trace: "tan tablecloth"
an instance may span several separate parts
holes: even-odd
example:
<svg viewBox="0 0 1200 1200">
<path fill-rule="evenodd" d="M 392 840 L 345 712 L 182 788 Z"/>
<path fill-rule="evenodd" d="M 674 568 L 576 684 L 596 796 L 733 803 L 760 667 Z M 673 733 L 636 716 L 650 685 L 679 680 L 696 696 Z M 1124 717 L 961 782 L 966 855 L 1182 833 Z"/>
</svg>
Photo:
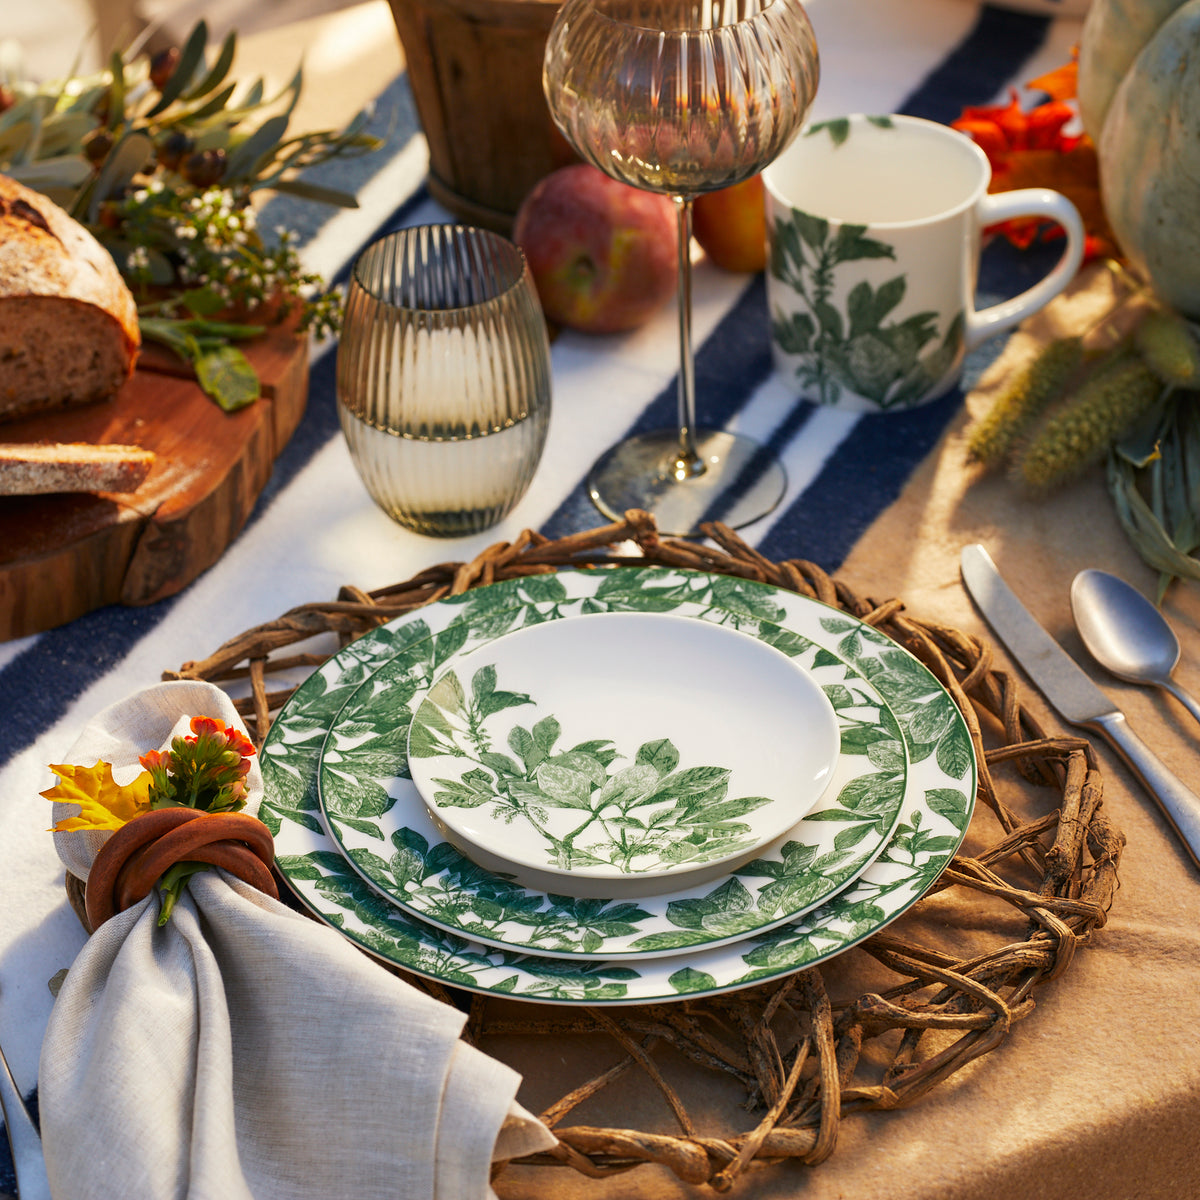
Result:
<svg viewBox="0 0 1200 1200">
<path fill-rule="evenodd" d="M 908 1111 L 847 1119 L 834 1156 L 815 1170 L 793 1165 L 753 1170 L 736 1185 L 734 1195 L 849 1200 L 1072 1200 L 1082 1194 L 1098 1200 L 1192 1200 L 1200 1191 L 1200 1057 L 1189 1032 L 1200 1018 L 1200 943 L 1192 916 L 1200 903 L 1200 880 L 1152 802 L 1107 746 L 1098 742 L 1110 815 L 1128 838 L 1110 921 L 1061 979 L 1035 995 L 1037 1007 L 1000 1049 L 967 1068 Z M 1117 524 L 1099 471 L 1048 502 L 1027 501 L 1002 477 L 981 478 L 965 463 L 964 432 L 969 414 L 985 410 L 996 384 L 1043 337 L 1089 324 L 1091 314 L 1109 301 L 1106 283 L 1075 290 L 1016 335 L 902 495 L 862 539 L 838 574 L 854 591 L 880 599 L 900 596 L 914 614 L 991 637 L 959 583 L 958 558 L 962 545 L 982 541 L 1029 608 L 1125 710 L 1133 726 L 1183 779 L 1200 792 L 1200 760 L 1195 723 L 1173 699 L 1116 682 L 1091 663 L 1073 627 L 1067 592 L 1077 570 L 1101 565 L 1153 595 L 1155 574 L 1143 565 Z M 609 1038 L 560 1038 L 525 1042 L 498 1038 L 484 1047 L 525 1076 L 518 1100 L 535 1113 L 624 1054 Z M 646 1166 L 606 1180 L 589 1180 L 566 1168 L 509 1168 L 495 1183 L 502 1200 L 654 1200 L 712 1194 L 681 1182 L 664 1168 Z M 667 1054 L 660 1058 L 703 1134 L 753 1128 L 760 1116 L 740 1109 L 741 1090 Z M 656 1088 L 634 1069 L 613 1088 L 578 1108 L 563 1123 L 678 1131 Z M 1178 680 L 1200 693 L 1200 587 L 1174 586 L 1164 608 L 1185 647 Z M 398 62 L 398 45 L 383 38 L 322 89 L 322 103 L 335 107 L 367 92 L 356 75 L 374 62 L 375 78 Z M 877 973 L 863 954 L 853 951 L 822 970 L 834 1000 L 856 996 Z M 383 5 L 373 3 L 331 21 L 375 23 L 383 30 Z M 953 929 L 957 912 L 952 899 L 932 902 L 928 919 Z M 1070 731 L 1031 690 L 1029 704 L 1050 730 Z M 273 59 L 272 34 L 263 34 L 244 47 Z"/>
<path fill-rule="evenodd" d="M 1200 1018 L 1200 944 L 1195 917 L 1200 901 L 1200 878 L 1151 800 L 1110 750 L 1096 739 L 1105 779 L 1105 807 L 1128 839 L 1109 923 L 1080 951 L 1064 976 L 1035 993 L 1037 1006 L 999 1049 L 968 1067 L 908 1111 L 846 1118 L 835 1155 L 814 1170 L 793 1164 L 757 1169 L 735 1186 L 734 1195 L 822 1200 L 1055 1200 L 1189 1200 L 1200 1192 L 1200 1055 L 1190 1031 Z M 1003 477 L 981 479 L 966 463 L 964 433 L 969 413 L 985 410 L 996 383 L 1045 335 L 1081 325 L 1108 294 L 1103 276 L 1094 277 L 1016 336 L 901 496 L 861 541 L 838 576 L 862 596 L 903 598 L 912 613 L 991 638 L 959 582 L 959 551 L 967 542 L 984 542 L 1011 584 L 1050 631 L 1125 710 L 1132 724 L 1179 776 L 1200 792 L 1199 729 L 1174 699 L 1118 682 L 1092 663 L 1073 628 L 1068 589 L 1076 571 L 1099 564 L 1153 595 L 1156 575 L 1142 564 L 1115 520 L 1100 470 L 1049 501 L 1028 501 Z M 611 1040 L 580 1038 L 527 1043 L 497 1040 L 486 1047 L 525 1074 L 522 1101 L 535 1112 L 623 1055 Z M 645 1167 L 604 1181 L 587 1180 L 568 1170 L 509 1168 L 496 1189 L 505 1200 L 689 1197 L 712 1193 L 680 1182 L 662 1167 Z M 664 1055 L 660 1058 L 703 1136 L 753 1128 L 761 1115 L 738 1110 L 738 1086 Z M 679 1132 L 656 1090 L 636 1069 L 562 1122 Z M 1164 608 L 1185 647 L 1177 679 L 1200 692 L 1200 594 L 1192 583 L 1172 587 Z M 855 997 L 880 976 L 864 953 L 852 950 L 822 969 L 833 999 Z M 973 897 L 932 899 L 923 909 L 923 932 L 961 944 L 957 921 Z M 1073 733 L 1030 688 L 1028 704 L 1049 729 Z"/>
</svg>

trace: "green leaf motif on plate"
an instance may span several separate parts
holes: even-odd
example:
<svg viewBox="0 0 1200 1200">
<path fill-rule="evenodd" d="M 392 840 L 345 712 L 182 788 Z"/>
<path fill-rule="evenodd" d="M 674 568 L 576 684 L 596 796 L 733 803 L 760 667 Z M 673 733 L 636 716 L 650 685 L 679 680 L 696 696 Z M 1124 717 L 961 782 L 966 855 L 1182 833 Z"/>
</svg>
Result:
<svg viewBox="0 0 1200 1200">
<path fill-rule="evenodd" d="M 945 732 L 956 720 L 957 712 L 949 696 L 942 694 L 915 712 L 909 723 L 909 731 L 914 741 L 922 743 L 937 743 Z"/>
<path fill-rule="evenodd" d="M 460 655 L 485 641 L 484 624 L 501 631 L 637 602 L 629 580 L 653 591 L 656 612 L 689 607 L 689 615 L 731 625 L 768 640 L 771 617 L 817 638 L 804 661 L 824 686 L 871 698 L 876 715 L 828 690 L 844 737 L 846 773 L 888 774 L 870 763 L 871 747 L 910 738 L 908 724 L 941 696 L 944 702 L 922 717 L 921 736 L 933 737 L 947 710 L 940 684 L 884 634 L 845 615 L 753 581 L 656 568 L 561 573 L 534 582 L 553 588 L 531 606 L 523 578 L 464 593 L 373 631 L 349 645 L 304 683 L 277 719 L 260 756 L 267 786 L 262 815 L 276 833 L 281 870 L 303 903 L 366 950 L 415 973 L 472 990 L 556 1003 L 655 1002 L 707 991 L 725 991 L 782 975 L 845 949 L 904 911 L 945 868 L 968 822 L 974 799 L 974 772 L 950 773 L 971 747 L 959 716 L 932 742 L 910 742 L 920 788 L 906 792 L 902 822 L 876 847 L 855 840 L 873 814 L 824 803 L 851 818 L 830 821 L 812 846 L 797 842 L 735 872 L 753 904 L 743 911 L 735 899 L 679 926 L 665 920 L 666 903 L 584 902 L 532 892 L 470 863 L 432 831 L 399 827 L 399 803 L 380 822 L 391 844 L 347 827 L 347 840 L 329 839 L 318 809 L 318 766 L 322 789 L 343 767 L 382 784 L 407 775 L 402 729 L 389 742 L 387 723 L 406 716 L 400 694 L 414 684 L 422 691 L 435 674 L 433 639 L 451 623 L 465 624 Z M 601 771 L 607 781 L 616 751 L 599 740 L 562 753 L 534 746 L 535 722 L 525 721 L 526 749 L 569 770 Z M 616 965 L 648 934 L 689 950 L 677 960 L 651 958 L 631 969 Z M 525 759 L 504 743 L 489 750 L 486 762 L 465 764 L 525 779 Z M 718 926 L 738 937 L 742 920 L 751 939 L 724 946 Z M 736 593 L 725 612 L 713 602 L 719 585 Z M 541 949 L 576 956 L 567 964 L 541 956 Z M 578 951 L 594 948 L 600 960 L 579 964 Z M 850 735 L 857 722 L 878 727 L 875 734 Z M 612 588 L 613 603 L 596 598 L 602 586 Z M 838 659 L 838 646 L 853 648 L 855 659 Z M 776 899 L 782 926 L 769 919 Z M 646 748 L 647 763 L 662 752 Z M 406 636 L 419 621 L 422 635 Z M 875 863 L 859 876 L 867 856 Z"/>
<path fill-rule="evenodd" d="M 960 832 L 965 829 L 969 815 L 970 809 L 967 797 L 960 791 L 948 788 L 926 790 L 925 797 L 930 809 L 950 822 Z"/>
<path fill-rule="evenodd" d="M 353 737 L 363 737 L 354 747 L 354 774 L 361 778 L 367 776 L 386 776 L 392 774 L 405 760 L 409 721 L 407 709 L 403 714 L 384 722 L 359 724 L 348 721 L 343 728 L 346 735 Z M 336 758 L 333 752 L 327 751 L 324 761 L 336 763 L 340 760 L 340 751 Z M 403 774 L 408 774 L 405 766 Z"/>
<path fill-rule="evenodd" d="M 734 615 L 777 624 L 783 615 L 783 610 L 777 599 L 770 590 L 756 583 L 730 575 L 706 577 L 711 581 L 705 601 Z"/>
<path fill-rule="evenodd" d="M 973 762 L 973 753 L 969 737 L 965 729 L 957 725 L 946 731 L 938 741 L 936 751 L 938 765 L 952 778 L 961 779 L 970 769 Z"/>
<path fill-rule="evenodd" d="M 717 982 L 713 976 L 705 972 L 687 967 L 679 970 L 670 975 L 668 981 L 675 991 L 681 994 L 690 994 L 715 990 L 717 986 Z"/>
<path fill-rule="evenodd" d="M 479 952 L 463 937 L 441 932 L 412 919 L 367 885 L 336 852 L 315 852 L 302 857 L 282 856 L 279 865 L 288 878 L 311 882 L 325 901 L 353 916 L 367 928 L 354 936 L 362 945 L 387 958 L 399 956 L 413 969 L 456 986 L 480 987 L 479 977 L 499 965 L 512 964 L 531 977 L 520 988 L 514 984 L 513 993 L 550 1000 L 619 1000 L 627 993 L 627 981 L 640 977 L 636 969 L 597 962 L 576 963 L 565 960 L 539 959 L 507 951 Z"/>
<path fill-rule="evenodd" d="M 614 571 L 604 579 L 594 593 L 594 600 L 607 606 L 607 611 L 669 612 L 692 597 L 687 583 L 676 578 L 664 582 L 662 575 L 653 571 L 634 568 Z"/>
<path fill-rule="evenodd" d="M 667 738 L 651 739 L 638 747 L 629 764 L 610 770 L 617 754 L 611 742 L 597 738 L 563 751 L 555 751 L 562 727 L 553 715 L 544 716 L 529 728 L 518 724 L 508 732 L 507 746 L 521 763 L 495 752 L 488 728 L 491 718 L 506 709 L 535 703 L 527 694 L 500 690 L 493 664 L 477 669 L 466 689 L 454 670 L 447 670 L 429 690 L 412 718 L 408 751 L 412 758 L 454 758 L 476 764 L 455 778 L 436 776 L 433 803 L 438 807 L 475 808 L 491 805 L 491 814 L 507 822 L 519 820 L 539 835 L 546 847 L 546 861 L 561 869 L 605 863 L 631 874 L 686 862 L 702 863 L 727 854 L 750 841 L 750 829 L 739 819 L 770 801 L 766 796 L 728 797 L 730 770 L 714 766 L 679 767 L 679 751 Z M 553 810 L 574 809 L 587 816 L 568 830 L 553 831 L 548 813 Z"/>
<path fill-rule="evenodd" d="M 632 936 L 649 914 L 635 902 L 586 899 L 562 896 L 542 898 L 474 864 L 443 841 L 431 846 L 422 834 L 406 827 L 392 836 L 396 852 L 387 860 L 361 848 L 351 851 L 354 863 L 372 879 L 389 878 L 398 891 L 421 897 L 424 912 L 445 921 L 452 920 L 464 934 L 487 937 L 507 925 L 520 926 L 528 943 L 549 950 L 596 949 L 607 939 Z"/>
<path fill-rule="evenodd" d="M 323 826 L 319 816 L 319 800 L 314 777 L 295 773 L 295 763 L 285 765 L 275 761 L 263 759 L 262 766 L 265 794 L 257 815 L 275 836 L 279 833 L 282 819 L 289 819 L 313 832 L 323 833 Z M 311 770 L 315 773 L 315 753 Z"/>
<path fill-rule="evenodd" d="M 609 910 L 602 924 L 564 910 L 559 899 L 522 889 L 507 877 L 487 873 L 440 840 L 432 847 L 415 831 L 402 829 L 391 837 L 404 852 L 391 867 L 365 845 L 342 847 L 367 878 L 419 917 L 494 944 L 563 953 L 652 953 L 715 944 L 755 932 L 817 905 L 880 849 L 876 840 L 861 852 L 866 837 L 885 838 L 902 799 L 883 793 L 881 811 L 836 809 L 829 822 L 841 828 L 814 835 L 816 845 L 789 843 L 786 869 L 764 871 L 751 908 L 712 912 L 703 923 L 674 924 L 666 903 L 628 915 Z M 780 628 L 758 619 L 760 612 L 782 613 L 774 588 L 729 576 L 727 581 L 746 601 L 740 614 L 707 607 L 718 589 L 708 576 L 671 572 L 671 587 L 692 597 L 689 610 L 703 619 L 735 624 L 771 644 L 810 655 L 843 731 L 862 730 L 861 739 L 849 732 L 842 752 L 868 759 L 872 743 L 901 739 L 900 727 L 875 690 L 855 670 L 830 653 L 818 668 L 819 646 L 800 635 L 784 637 Z M 524 778 L 529 774 L 565 808 L 578 804 L 583 785 L 575 771 L 602 787 L 617 753 L 610 743 L 597 739 L 554 755 L 559 724 L 550 717 L 529 728 L 514 727 L 507 747 L 480 755 L 480 762 L 530 800 L 545 802 Z M 428 652 L 421 659 L 415 646 L 381 669 L 339 716 L 333 737 L 335 746 L 368 733 L 372 705 L 411 689 L 413 677 L 428 680 Z M 391 761 L 383 743 L 368 740 L 349 743 L 344 764 L 337 750 L 323 765 L 324 787 L 335 789 L 341 767 L 383 778 L 408 776 L 405 753 L 397 741 Z M 678 753 L 666 738 L 643 744 L 637 757 L 667 775 L 678 766 Z M 894 648 L 892 641 L 867 629 L 861 643 L 865 652 L 877 645 Z M 555 604 L 553 614 L 570 615 L 565 605 Z M 420 840 L 418 853 L 402 838 Z M 330 829 L 350 828 L 333 817 Z M 518 624 L 533 624 L 528 611 Z M 481 690 L 496 690 L 490 677 Z M 756 873 L 736 872 L 749 881 Z M 661 583 L 662 571 L 650 573 Z M 497 586 L 512 591 L 512 582 Z M 893 768 L 895 759 L 880 759 Z"/>
</svg>

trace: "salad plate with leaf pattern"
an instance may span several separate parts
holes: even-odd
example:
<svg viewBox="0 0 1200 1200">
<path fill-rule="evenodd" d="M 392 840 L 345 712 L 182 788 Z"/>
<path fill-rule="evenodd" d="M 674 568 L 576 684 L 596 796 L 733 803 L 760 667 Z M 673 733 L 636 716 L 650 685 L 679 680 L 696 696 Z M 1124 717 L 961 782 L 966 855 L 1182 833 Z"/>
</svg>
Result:
<svg viewBox="0 0 1200 1200">
<path fill-rule="evenodd" d="M 262 748 L 266 792 L 260 815 L 275 833 L 278 869 L 300 902 L 363 949 L 396 966 L 461 989 L 537 1002 L 565 1004 L 639 1004 L 733 991 L 819 963 L 856 944 L 901 915 L 930 888 L 962 841 L 973 809 L 976 781 L 974 754 L 964 721 L 947 692 L 917 660 L 876 630 L 838 610 L 768 585 L 728 577 L 659 568 L 621 568 L 610 571 L 567 571 L 492 585 L 417 610 L 358 639 L 315 671 L 286 703 Z M 721 614 L 746 632 L 773 625 L 784 635 L 813 640 L 819 661 L 841 659 L 883 696 L 908 752 L 909 774 L 897 825 L 873 862 L 821 905 L 798 919 L 717 947 L 699 946 L 685 955 L 613 960 L 567 959 L 494 946 L 435 927 L 392 902 L 351 867 L 321 820 L 318 775 L 327 732 L 352 696 L 386 663 L 412 650 L 439 666 L 473 637 L 498 636 L 531 612 L 569 602 L 574 597 L 581 611 L 672 611 L 687 602 Z M 428 869 L 419 837 L 411 837 L 402 847 L 384 847 L 400 875 Z M 399 687 L 385 690 L 389 705 L 403 709 L 427 683 L 414 679 L 407 699 Z M 860 731 L 863 744 L 892 737 L 881 724 Z M 408 729 L 396 723 L 390 755 L 403 751 Z M 380 788 L 362 797 L 364 806 L 379 802 Z"/>
<path fill-rule="evenodd" d="M 581 898 L 643 898 L 718 877 L 750 859 L 814 808 L 832 782 L 840 741 L 833 706 L 818 683 L 786 653 L 728 626 L 662 613 L 616 612 L 525 625 L 445 666 L 415 708 L 409 727 L 406 765 L 435 825 L 464 856 L 529 888 Z"/>
<path fill-rule="evenodd" d="M 344 704 L 327 732 L 318 765 L 318 797 L 327 832 L 362 878 L 397 905 L 430 924 L 500 948 L 526 950 L 547 956 L 609 959 L 678 954 L 735 941 L 795 919 L 819 905 L 863 871 L 881 851 L 896 825 L 910 780 L 903 736 L 884 699 L 864 674 L 805 637 L 762 619 L 752 620 L 713 605 L 679 599 L 672 614 L 737 628 L 790 656 L 819 685 L 834 709 L 841 741 L 832 783 L 819 805 L 760 855 L 709 884 L 681 880 L 677 891 L 627 900 L 588 898 L 523 887 L 508 875 L 483 868 L 446 841 L 409 777 L 404 734 L 434 675 L 470 656 L 478 639 L 583 615 L 600 603 L 595 597 L 574 595 L 582 581 L 567 575 L 567 589 L 559 598 L 506 607 L 473 607 L 462 619 L 470 631 L 461 646 L 437 651 L 437 634 L 409 641 L 388 661 L 380 661 Z M 556 732 L 543 726 L 518 758 L 529 777 L 559 746 Z M 639 602 L 632 592 L 617 601 L 625 612 Z"/>
</svg>

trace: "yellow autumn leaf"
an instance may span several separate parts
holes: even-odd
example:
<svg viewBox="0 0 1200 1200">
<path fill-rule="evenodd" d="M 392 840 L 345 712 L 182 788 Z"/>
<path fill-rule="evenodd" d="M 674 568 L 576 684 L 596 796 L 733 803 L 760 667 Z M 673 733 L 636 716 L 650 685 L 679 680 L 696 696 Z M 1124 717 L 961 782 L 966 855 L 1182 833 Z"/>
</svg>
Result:
<svg viewBox="0 0 1200 1200">
<path fill-rule="evenodd" d="M 53 826 L 53 831 L 96 830 L 116 830 L 133 817 L 149 809 L 150 772 L 144 771 L 128 785 L 118 785 L 113 778 L 111 764 L 99 761 L 91 768 L 68 764 L 52 765 L 48 768 L 59 777 L 59 784 L 39 794 L 47 799 L 78 805 L 82 811 L 77 815 L 63 819 Z"/>
</svg>

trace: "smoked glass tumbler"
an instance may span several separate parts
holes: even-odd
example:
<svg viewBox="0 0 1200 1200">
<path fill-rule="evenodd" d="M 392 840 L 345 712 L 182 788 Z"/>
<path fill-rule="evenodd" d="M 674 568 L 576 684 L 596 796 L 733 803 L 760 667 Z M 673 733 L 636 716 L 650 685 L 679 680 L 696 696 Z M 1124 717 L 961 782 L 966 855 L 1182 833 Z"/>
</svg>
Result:
<svg viewBox="0 0 1200 1200">
<path fill-rule="evenodd" d="M 456 225 L 430 225 L 405 229 L 383 237 L 363 251 L 352 269 L 337 357 L 337 401 L 340 421 L 354 465 L 373 500 L 398 523 L 418 533 L 438 537 L 468 536 L 500 521 L 525 494 L 543 453 L 551 406 L 551 376 L 546 325 L 524 255 L 511 241 L 489 231 Z"/>
</svg>

